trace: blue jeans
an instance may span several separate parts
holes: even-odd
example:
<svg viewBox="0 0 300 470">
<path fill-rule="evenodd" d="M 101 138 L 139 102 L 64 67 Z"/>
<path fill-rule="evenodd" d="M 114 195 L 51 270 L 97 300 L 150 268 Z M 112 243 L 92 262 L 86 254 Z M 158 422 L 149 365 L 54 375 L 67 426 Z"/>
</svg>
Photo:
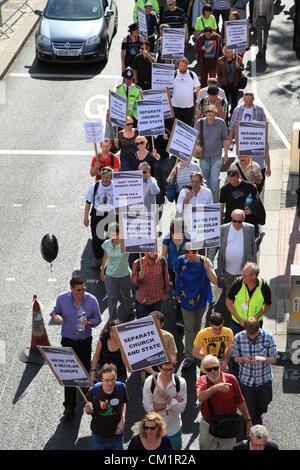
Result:
<svg viewBox="0 0 300 470">
<path fill-rule="evenodd" d="M 136 317 L 137 319 L 145 317 L 149 315 L 154 311 L 160 311 L 161 305 L 161 301 L 155 303 L 150 305 L 142 304 L 136 300 L 135 299 L 136 311 Z"/>
<path fill-rule="evenodd" d="M 124 436 L 122 435 L 112 438 L 107 438 L 101 437 L 97 435 L 94 433 L 92 433 L 91 440 L 91 450 L 123 450 L 124 438 Z"/>
<path fill-rule="evenodd" d="M 215 203 L 219 202 L 219 188 L 220 172 L 222 164 L 221 158 L 218 160 L 213 160 L 206 158 L 202 158 L 200 161 L 200 166 L 205 180 L 208 187 L 211 191 L 213 196 L 213 202 Z"/>
</svg>

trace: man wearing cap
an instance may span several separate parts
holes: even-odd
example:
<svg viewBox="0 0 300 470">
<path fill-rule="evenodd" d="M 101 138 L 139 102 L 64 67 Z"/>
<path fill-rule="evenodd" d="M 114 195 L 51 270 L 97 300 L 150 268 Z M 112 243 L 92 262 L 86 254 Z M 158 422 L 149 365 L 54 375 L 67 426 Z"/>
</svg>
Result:
<svg viewBox="0 0 300 470">
<path fill-rule="evenodd" d="M 196 120 L 200 119 L 201 117 L 205 117 L 205 111 L 206 107 L 210 105 L 214 105 L 217 109 L 217 116 L 225 120 L 227 115 L 227 104 L 226 100 L 222 99 L 218 94 L 219 90 L 218 86 L 208 86 L 207 89 L 207 97 L 202 98 L 199 102 L 197 99 L 196 112 Z"/>
<path fill-rule="evenodd" d="M 135 124 L 137 117 L 137 110 L 136 103 L 138 100 L 142 100 L 143 96 L 142 95 L 142 89 L 137 85 L 133 83 L 134 75 L 134 70 L 130 67 L 128 67 L 123 70 L 122 75 L 124 79 L 123 83 L 117 87 L 117 94 L 127 98 L 127 116 L 131 117 L 131 118 L 135 119 Z"/>
<path fill-rule="evenodd" d="M 136 22 L 138 21 L 138 8 L 142 8 L 143 9 L 147 7 L 147 6 L 151 6 L 151 8 L 157 16 L 158 14 L 159 16 L 159 5 L 157 0 L 135 0 L 134 10 L 133 15 L 133 21 Z"/>
<path fill-rule="evenodd" d="M 89 211 L 90 213 L 91 221 L 90 220 L 92 239 L 92 246 L 94 257 L 91 263 L 91 267 L 96 267 L 100 262 L 100 260 L 103 256 L 103 250 L 102 245 L 107 236 L 103 234 L 107 230 L 109 222 L 115 222 L 114 211 L 113 192 L 112 169 L 108 167 L 104 167 L 101 171 L 101 181 L 97 181 L 95 184 L 90 186 L 86 198 L 86 202 L 84 212 L 84 219 L 83 223 L 87 228 L 89 225 Z M 91 212 L 90 211 L 91 206 L 92 207 Z"/>
<path fill-rule="evenodd" d="M 123 71 L 127 67 L 132 67 L 134 63 L 134 57 L 138 54 L 140 50 L 141 42 L 139 36 L 139 30 L 138 23 L 129 24 L 128 31 L 130 34 L 125 37 L 122 42 L 121 49 L 121 67 Z"/>
<path fill-rule="evenodd" d="M 199 34 L 196 41 L 194 48 L 197 53 L 197 58 L 200 74 L 201 87 L 206 87 L 207 83 L 208 75 L 211 77 L 216 77 L 216 70 L 219 56 L 220 58 L 223 54 L 222 49 L 222 40 L 219 34 L 213 31 L 212 27 L 205 27 L 203 33 Z"/>
<path fill-rule="evenodd" d="M 150 44 L 148 41 L 144 41 L 141 45 L 140 52 L 135 58 L 133 67 L 134 73 L 135 83 L 143 90 L 147 90 L 151 89 L 152 62 L 153 63 L 157 62 L 155 58 L 150 52 Z"/>
</svg>

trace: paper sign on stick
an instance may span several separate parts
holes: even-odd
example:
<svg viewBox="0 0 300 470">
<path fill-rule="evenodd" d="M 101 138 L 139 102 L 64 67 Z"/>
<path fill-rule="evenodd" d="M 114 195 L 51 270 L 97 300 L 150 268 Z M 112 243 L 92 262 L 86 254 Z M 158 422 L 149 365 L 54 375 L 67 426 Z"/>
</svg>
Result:
<svg viewBox="0 0 300 470">
<path fill-rule="evenodd" d="M 86 142 L 88 143 L 92 143 L 103 142 L 104 138 L 103 129 L 103 124 L 101 120 L 92 120 L 90 121 L 85 121 L 84 124 L 85 131 L 86 137 Z"/>
</svg>

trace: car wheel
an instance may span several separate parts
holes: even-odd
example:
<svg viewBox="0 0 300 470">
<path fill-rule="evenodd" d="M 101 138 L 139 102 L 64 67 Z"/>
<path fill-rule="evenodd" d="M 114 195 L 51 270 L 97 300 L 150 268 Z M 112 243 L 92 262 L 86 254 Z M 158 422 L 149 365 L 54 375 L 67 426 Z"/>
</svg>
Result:
<svg viewBox="0 0 300 470">
<path fill-rule="evenodd" d="M 105 45 L 104 55 L 103 62 L 107 62 L 109 57 L 109 47 L 110 49 L 109 43 L 109 39 L 107 38 Z"/>
<path fill-rule="evenodd" d="M 113 36 L 115 36 L 117 32 L 118 26 L 118 11 L 117 9 L 115 19 L 115 23 L 113 32 Z"/>
</svg>

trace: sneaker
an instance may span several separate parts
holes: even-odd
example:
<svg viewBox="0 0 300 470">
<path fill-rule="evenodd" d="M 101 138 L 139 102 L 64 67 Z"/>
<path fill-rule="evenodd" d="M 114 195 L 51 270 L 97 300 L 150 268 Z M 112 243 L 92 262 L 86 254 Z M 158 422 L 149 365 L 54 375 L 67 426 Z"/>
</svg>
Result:
<svg viewBox="0 0 300 470">
<path fill-rule="evenodd" d="M 191 358 L 185 358 L 182 364 L 182 369 L 185 369 L 191 367 L 193 365 L 195 365 L 195 360 Z"/>
<path fill-rule="evenodd" d="M 96 258 L 94 256 L 91 262 L 90 267 L 95 268 L 98 266 L 99 260 Z"/>
<path fill-rule="evenodd" d="M 184 324 L 183 321 L 176 321 L 176 326 L 184 328 Z"/>
</svg>

